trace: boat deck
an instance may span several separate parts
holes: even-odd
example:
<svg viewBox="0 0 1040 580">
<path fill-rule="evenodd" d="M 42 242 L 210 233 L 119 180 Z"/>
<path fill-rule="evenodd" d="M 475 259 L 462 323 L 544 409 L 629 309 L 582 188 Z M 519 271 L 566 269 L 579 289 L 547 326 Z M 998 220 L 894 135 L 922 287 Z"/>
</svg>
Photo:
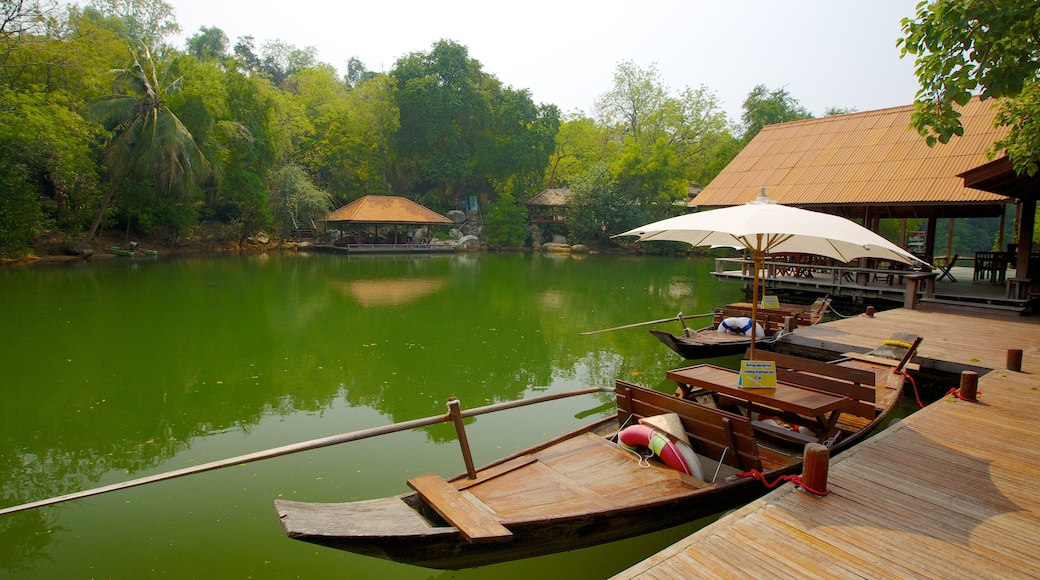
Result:
<svg viewBox="0 0 1040 580">
<path fill-rule="evenodd" d="M 914 414 L 880 434 L 835 458 L 830 466 L 829 495 L 821 499 L 786 485 L 721 519 L 662 552 L 619 574 L 615 578 L 908 578 L 1035 578 L 1040 565 L 1040 452 L 1035 443 L 1040 437 L 1040 324 L 1031 318 L 970 316 L 959 312 L 898 311 L 881 312 L 875 319 L 860 317 L 800 330 L 796 333 L 830 331 L 830 335 L 815 338 L 866 346 L 896 330 L 911 330 L 926 337 L 921 346 L 922 364 L 931 359 L 981 368 L 978 404 L 947 397 Z M 1004 370 L 1008 348 L 1023 349 L 1023 373 Z"/>
</svg>

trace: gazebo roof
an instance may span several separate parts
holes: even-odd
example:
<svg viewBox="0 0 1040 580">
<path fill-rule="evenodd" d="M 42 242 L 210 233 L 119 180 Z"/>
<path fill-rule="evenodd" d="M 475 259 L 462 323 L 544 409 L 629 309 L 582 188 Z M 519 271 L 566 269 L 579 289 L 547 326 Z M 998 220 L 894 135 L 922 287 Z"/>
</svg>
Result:
<svg viewBox="0 0 1040 580">
<path fill-rule="evenodd" d="M 957 175 L 988 162 L 986 150 L 1008 130 L 993 127 L 993 100 L 982 101 L 976 98 L 960 109 L 965 135 L 952 138 L 949 143 L 928 147 L 923 137 L 910 127 L 913 105 L 766 126 L 689 205 L 693 207 L 721 207 L 745 203 L 756 195 L 759 187 L 765 186 L 770 198 L 781 203 L 840 213 L 854 213 L 870 206 L 888 217 L 955 217 L 979 215 L 996 210 L 1009 200 L 1005 197 L 977 189 L 967 188 Z"/>
<path fill-rule="evenodd" d="M 382 224 L 436 225 L 454 225 L 453 221 L 419 204 L 405 198 L 397 196 L 388 196 L 368 195 L 354 201 L 337 209 L 327 216 L 323 221 L 331 223 Z"/>
<path fill-rule="evenodd" d="M 570 189 L 566 188 L 549 188 L 543 190 L 526 202 L 526 205 L 543 206 L 553 206 L 555 207 L 568 205 L 572 193 Z"/>
</svg>

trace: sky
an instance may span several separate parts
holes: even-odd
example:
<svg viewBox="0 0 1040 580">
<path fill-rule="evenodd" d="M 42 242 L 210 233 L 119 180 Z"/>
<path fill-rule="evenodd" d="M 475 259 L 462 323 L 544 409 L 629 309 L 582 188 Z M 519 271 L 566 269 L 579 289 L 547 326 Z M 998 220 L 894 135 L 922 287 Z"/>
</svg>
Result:
<svg viewBox="0 0 1040 580">
<path fill-rule="evenodd" d="M 704 86 L 715 94 L 732 121 L 739 122 L 744 99 L 756 85 L 763 84 L 771 90 L 783 88 L 816 117 L 833 107 L 864 111 L 911 104 L 918 88 L 911 56 L 900 60 L 896 40 L 901 37 L 901 18 L 914 17 L 917 0 L 872 0 L 868 3 L 844 0 L 707 0 L 620 2 L 613 0 L 586 2 L 539 0 L 496 2 L 465 0 L 367 2 L 324 0 L 170 0 L 183 33 L 173 41 L 179 47 L 202 27 L 220 27 L 233 45 L 240 36 L 253 35 L 257 50 L 266 41 L 277 39 L 300 48 L 314 46 L 319 59 L 344 72 L 347 59 L 357 57 L 372 71 L 390 71 L 398 58 L 414 52 L 427 52 L 439 39 L 448 39 L 468 47 L 469 55 L 506 85 L 529 91 L 535 103 L 556 104 L 564 114 L 579 111 L 592 116 L 596 99 L 612 88 L 616 65 L 627 60 L 644 69 L 656 66 L 663 84 L 676 96 L 683 88 Z"/>
</svg>

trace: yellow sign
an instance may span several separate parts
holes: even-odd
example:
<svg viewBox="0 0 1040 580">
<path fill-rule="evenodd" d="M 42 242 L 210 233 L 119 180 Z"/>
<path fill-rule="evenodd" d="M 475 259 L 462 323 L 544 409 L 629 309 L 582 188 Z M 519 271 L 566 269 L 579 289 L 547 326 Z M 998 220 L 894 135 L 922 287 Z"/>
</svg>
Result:
<svg viewBox="0 0 1040 580">
<path fill-rule="evenodd" d="M 779 301 L 777 296 L 773 295 L 767 295 L 763 297 L 761 303 L 761 307 L 765 309 L 779 309 Z"/>
<path fill-rule="evenodd" d="M 777 384 L 775 362 L 771 361 L 764 361 L 742 360 L 738 382 L 739 388 L 775 388 Z"/>
</svg>

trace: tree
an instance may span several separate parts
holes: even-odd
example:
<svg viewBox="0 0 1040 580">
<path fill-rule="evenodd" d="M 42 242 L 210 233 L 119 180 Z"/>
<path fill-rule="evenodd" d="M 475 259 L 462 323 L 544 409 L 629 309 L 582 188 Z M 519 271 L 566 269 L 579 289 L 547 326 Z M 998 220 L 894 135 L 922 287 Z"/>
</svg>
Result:
<svg viewBox="0 0 1040 580">
<path fill-rule="evenodd" d="M 398 60 L 392 73 L 398 84 L 397 89 L 401 128 L 397 133 L 396 143 L 400 160 L 415 167 L 421 179 L 437 188 L 441 200 L 456 200 L 466 194 L 464 190 L 476 173 L 477 165 L 482 159 L 493 118 L 490 95 L 499 90 L 498 80 L 484 74 L 479 62 L 469 57 L 466 47 L 448 40 L 441 40 L 434 44 L 430 53 L 414 52 Z"/>
<path fill-rule="evenodd" d="M 977 91 L 983 100 L 991 98 L 1002 99 L 996 122 L 1011 129 L 1008 136 L 994 144 L 993 151 L 1006 150 L 1017 172 L 1036 175 L 1040 155 L 1040 90 L 1036 87 L 1040 70 L 1040 13 L 1036 0 L 1003 0 L 999 2 L 952 0 L 936 0 L 919 4 L 915 19 L 905 18 L 902 22 L 904 37 L 898 40 L 903 56 L 915 54 L 915 72 L 921 86 L 917 94 L 912 122 L 930 146 L 964 134 L 956 106 L 964 106 Z"/>
<path fill-rule="evenodd" d="M 271 212 L 282 231 L 283 236 L 289 232 L 293 225 L 308 224 L 325 216 L 332 209 L 332 199 L 330 195 L 313 184 L 301 167 L 294 165 L 287 165 L 272 173 L 268 184 Z"/>
<path fill-rule="evenodd" d="M 600 98 L 595 105 L 600 118 L 605 124 L 618 123 L 624 127 L 623 133 L 636 139 L 640 139 L 640 133 L 644 126 L 660 113 L 668 98 L 668 90 L 662 83 L 654 63 L 645 71 L 630 61 L 622 61 L 617 66 L 614 73 L 614 87 Z"/>
<path fill-rule="evenodd" d="M 215 27 L 200 27 L 199 32 L 188 38 L 186 42 L 186 51 L 200 60 L 206 60 L 213 59 L 222 60 L 228 57 L 229 40 L 225 33 L 219 28 Z"/>
<path fill-rule="evenodd" d="M 612 158 L 617 145 L 610 130 L 589 117 L 575 113 L 561 124 L 555 138 L 555 147 L 549 158 L 545 182 L 546 187 L 558 187 L 569 184 L 572 180 L 596 164 Z"/>
<path fill-rule="evenodd" d="M 749 94 L 743 104 L 742 120 L 744 127 L 743 139 L 745 143 L 750 142 L 761 130 L 766 125 L 813 118 L 812 114 L 800 105 L 799 101 L 789 94 L 785 88 L 770 90 L 764 85 L 757 85 Z"/>
<path fill-rule="evenodd" d="M 90 115 L 116 134 L 105 149 L 105 160 L 109 174 L 109 184 L 93 223 L 74 250 L 81 253 L 96 233 L 107 208 L 125 177 L 150 177 L 161 191 L 188 190 L 206 173 L 206 162 L 191 134 L 166 104 L 166 95 L 180 89 L 180 78 L 171 79 L 172 59 L 160 71 L 146 46 L 140 56 L 134 53 L 134 64 L 129 68 L 117 70 L 111 95 L 95 100 L 90 106 Z"/>
<path fill-rule="evenodd" d="M 517 204 L 515 198 L 508 192 L 502 192 L 498 200 L 488 205 L 485 212 L 484 233 L 488 244 L 510 247 L 519 247 L 525 244 L 527 237 L 526 223 L 528 212 L 527 207 Z"/>
<path fill-rule="evenodd" d="M 118 33 L 132 46 L 144 46 L 154 53 L 164 52 L 164 39 L 179 32 L 180 28 L 176 21 L 173 6 L 162 0 L 91 0 L 87 7 L 86 14 L 96 14 L 101 18 L 110 20 Z"/>
<path fill-rule="evenodd" d="M 69 109 L 64 94 L 22 93 L 0 90 L 0 256 L 20 257 L 26 253 L 46 226 L 80 227 L 84 218 L 79 208 L 93 199 L 98 178 L 91 146 L 97 136 L 97 128 Z"/>
<path fill-rule="evenodd" d="M 610 243 L 610 235 L 630 230 L 648 221 L 646 212 L 636 201 L 623 194 L 605 163 L 598 163 L 571 183 L 571 189 L 574 194 L 568 212 L 568 221 L 571 238 L 581 242 L 591 242 Z"/>
</svg>

